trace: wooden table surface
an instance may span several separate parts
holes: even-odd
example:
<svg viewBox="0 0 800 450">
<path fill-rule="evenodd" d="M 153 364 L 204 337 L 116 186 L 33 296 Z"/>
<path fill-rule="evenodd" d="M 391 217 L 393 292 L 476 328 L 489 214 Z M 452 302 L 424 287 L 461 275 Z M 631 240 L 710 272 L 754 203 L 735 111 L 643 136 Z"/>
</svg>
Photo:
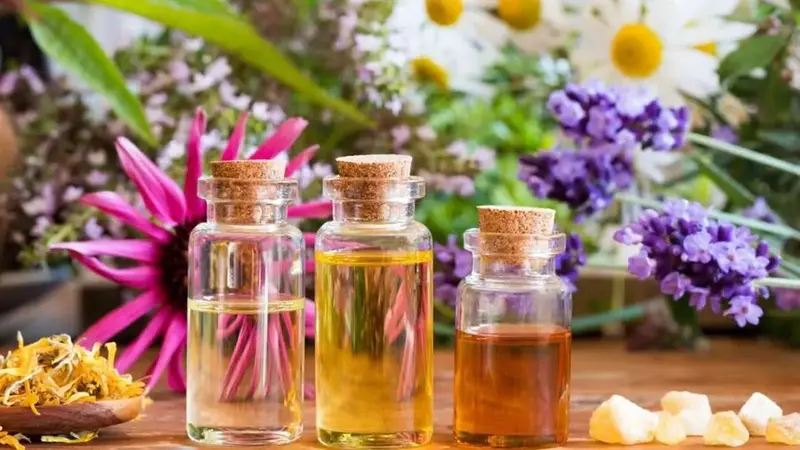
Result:
<svg viewBox="0 0 800 450">
<path fill-rule="evenodd" d="M 657 409 L 660 397 L 668 390 L 685 390 L 708 394 L 714 410 L 737 410 L 753 391 L 759 391 L 774 399 L 787 413 L 800 411 L 800 352 L 793 352 L 766 342 L 714 340 L 708 353 L 630 353 L 625 351 L 622 343 L 614 341 L 579 341 L 574 344 L 573 356 L 571 426 L 569 447 L 578 449 L 599 448 L 620 448 L 592 442 L 588 437 L 588 420 L 595 407 L 612 393 L 621 394 L 646 408 Z M 87 444 L 66 447 L 74 450 L 115 449 L 180 449 L 205 448 L 193 444 L 186 438 L 184 428 L 185 399 L 159 388 L 152 395 L 154 402 L 141 420 L 103 430 L 99 438 Z M 436 450 L 456 447 L 451 437 L 453 358 L 451 352 L 439 351 L 435 360 L 435 437 L 428 449 Z M 306 430 L 302 440 L 285 448 L 289 450 L 322 449 L 315 439 L 313 402 L 307 401 L 305 406 Z M 763 438 L 752 438 L 745 448 L 768 448 Z M 689 438 L 680 447 L 702 447 L 701 438 Z M 63 447 L 51 444 L 29 445 L 29 449 L 54 449 Z M 314 376 L 309 363 L 308 378 Z M 138 368 L 144 369 L 147 365 L 144 360 Z"/>
</svg>

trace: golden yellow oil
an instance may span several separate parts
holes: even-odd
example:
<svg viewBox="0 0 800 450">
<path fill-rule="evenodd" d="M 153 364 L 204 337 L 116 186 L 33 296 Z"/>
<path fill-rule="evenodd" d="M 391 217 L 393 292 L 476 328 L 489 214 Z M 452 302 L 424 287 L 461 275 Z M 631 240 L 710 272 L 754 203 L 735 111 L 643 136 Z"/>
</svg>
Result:
<svg viewBox="0 0 800 450">
<path fill-rule="evenodd" d="M 325 445 L 350 448 L 373 447 L 402 447 L 422 445 L 430 441 L 433 429 L 432 251 L 421 251 L 397 253 L 373 251 L 351 251 L 346 253 L 316 252 L 316 302 L 317 314 L 316 355 L 317 419 L 318 439 Z"/>
<path fill-rule="evenodd" d="M 204 299 L 188 301 L 187 392 L 187 432 L 194 441 L 213 444 L 250 445 L 293 442 L 302 434 L 302 418 L 304 346 L 304 311 L 305 299 L 295 299 L 279 299 L 267 302 L 248 299 L 224 300 Z"/>
</svg>

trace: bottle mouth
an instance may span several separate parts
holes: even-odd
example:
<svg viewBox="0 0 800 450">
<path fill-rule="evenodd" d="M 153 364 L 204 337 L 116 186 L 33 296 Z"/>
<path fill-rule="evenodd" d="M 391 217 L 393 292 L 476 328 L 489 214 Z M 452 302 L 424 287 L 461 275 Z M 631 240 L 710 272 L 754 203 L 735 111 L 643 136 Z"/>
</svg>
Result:
<svg viewBox="0 0 800 450">
<path fill-rule="evenodd" d="M 198 180 L 198 195 L 210 203 L 253 203 L 279 205 L 289 204 L 295 201 L 299 195 L 298 182 L 294 179 L 280 179 L 276 180 L 221 178 L 205 176 Z"/>
<path fill-rule="evenodd" d="M 425 179 L 415 176 L 403 178 L 356 178 L 336 176 L 328 176 L 323 181 L 323 197 L 338 202 L 358 202 L 405 203 L 423 198 L 425 194 Z"/>
<path fill-rule="evenodd" d="M 476 228 L 467 230 L 464 234 L 464 244 L 466 249 L 477 255 L 501 259 L 506 258 L 552 258 L 565 251 L 566 247 L 566 235 L 562 233 L 555 233 L 547 235 L 499 233 L 482 232 Z"/>
</svg>

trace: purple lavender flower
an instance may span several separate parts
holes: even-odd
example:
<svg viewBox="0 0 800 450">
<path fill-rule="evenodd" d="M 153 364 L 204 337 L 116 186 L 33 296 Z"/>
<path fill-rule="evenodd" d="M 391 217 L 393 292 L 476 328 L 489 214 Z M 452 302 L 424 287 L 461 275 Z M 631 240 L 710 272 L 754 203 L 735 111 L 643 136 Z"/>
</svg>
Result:
<svg viewBox="0 0 800 450">
<path fill-rule="evenodd" d="M 739 137 L 735 130 L 731 127 L 726 125 L 715 125 L 711 131 L 711 137 L 717 140 L 732 144 L 737 144 L 739 141 Z"/>
<path fill-rule="evenodd" d="M 657 98 L 641 90 L 625 88 L 608 88 L 597 82 L 589 82 L 582 85 L 570 84 L 564 90 L 552 92 L 547 104 L 549 110 L 558 121 L 563 131 L 580 146 L 595 146 L 608 143 L 623 144 L 638 146 L 643 150 L 668 151 L 680 148 L 684 145 L 689 126 L 689 111 L 685 106 L 670 108 L 663 106 Z"/>
<path fill-rule="evenodd" d="M 776 306 L 783 310 L 790 310 L 800 308 L 800 290 L 790 289 L 773 289 L 772 291 L 774 295 Z"/>
<path fill-rule="evenodd" d="M 757 324 L 763 312 L 756 302 L 760 296 L 768 297 L 768 290 L 754 286 L 753 281 L 768 276 L 778 267 L 780 259 L 771 253 L 766 242 L 757 242 L 757 237 L 744 227 L 738 227 L 710 218 L 707 211 L 701 205 L 682 200 L 667 200 L 661 212 L 650 210 L 644 211 L 637 222 L 624 227 L 613 236 L 617 242 L 628 244 L 642 242 L 642 251 L 629 259 L 629 271 L 640 278 L 652 277 L 659 282 L 661 291 L 679 301 L 686 297 L 690 304 L 699 310 L 710 304 L 712 310 L 718 313 L 727 305 L 724 314 L 732 316 L 739 325 Z"/>
<path fill-rule="evenodd" d="M 472 270 L 472 254 L 458 246 L 456 235 L 450 235 L 448 239 L 447 245 L 434 244 L 434 254 L 438 269 L 434 274 L 434 295 L 437 300 L 443 302 L 449 306 L 454 307 L 456 302 L 458 286 L 461 280 L 469 274 Z"/>
<path fill-rule="evenodd" d="M 577 290 L 575 283 L 579 274 L 579 268 L 586 264 L 586 253 L 583 244 L 582 238 L 576 233 L 571 233 L 567 235 L 566 242 L 565 251 L 555 258 L 555 268 L 557 273 L 567 285 L 569 289 L 573 292 Z"/>
<path fill-rule="evenodd" d="M 447 245 L 434 244 L 434 253 L 437 269 L 434 274 L 434 295 L 436 299 L 452 307 L 455 306 L 459 282 L 472 272 L 473 257 L 470 252 L 459 247 L 455 235 L 449 235 Z M 575 283 L 579 274 L 579 268 L 586 264 L 586 254 L 582 239 L 577 233 L 567 234 L 565 251 L 557 256 L 554 261 L 556 272 L 573 292 L 576 288 Z"/>
<path fill-rule="evenodd" d="M 757 325 L 761 316 L 763 315 L 763 309 L 755 302 L 753 298 L 746 296 L 738 296 L 731 299 L 729 309 L 725 311 L 724 316 L 732 315 L 739 326 L 744 327 L 747 323 Z"/>
<path fill-rule="evenodd" d="M 745 217 L 770 223 L 777 223 L 777 216 L 769 206 L 763 197 L 758 197 L 751 206 L 741 211 L 742 215 Z"/>
<path fill-rule="evenodd" d="M 579 150 L 550 150 L 520 157 L 519 179 L 526 183 L 534 196 L 564 202 L 575 212 L 575 220 L 579 221 L 609 206 L 616 192 L 628 188 L 633 180 L 633 166 L 630 152 L 613 144 L 606 144 L 595 148 Z"/>
</svg>

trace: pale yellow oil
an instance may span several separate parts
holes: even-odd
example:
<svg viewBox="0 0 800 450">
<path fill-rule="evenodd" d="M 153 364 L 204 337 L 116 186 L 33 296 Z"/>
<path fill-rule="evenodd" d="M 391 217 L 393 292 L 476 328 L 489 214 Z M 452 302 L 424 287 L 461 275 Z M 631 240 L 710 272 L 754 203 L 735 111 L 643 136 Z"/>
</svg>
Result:
<svg viewBox="0 0 800 450">
<path fill-rule="evenodd" d="M 325 445 L 348 448 L 375 447 L 404 447 L 422 445 L 430 441 L 433 429 L 432 251 L 420 251 L 397 253 L 365 251 L 344 253 L 316 253 L 316 289 L 317 331 L 315 343 L 316 355 L 317 419 L 318 439 Z"/>
<path fill-rule="evenodd" d="M 244 445 L 289 443 L 299 438 L 302 432 L 302 419 L 304 344 L 304 311 L 305 299 L 280 299 L 268 302 L 237 299 L 233 301 L 208 299 L 188 300 L 187 394 L 187 432 L 192 440 L 203 443 Z"/>
</svg>

